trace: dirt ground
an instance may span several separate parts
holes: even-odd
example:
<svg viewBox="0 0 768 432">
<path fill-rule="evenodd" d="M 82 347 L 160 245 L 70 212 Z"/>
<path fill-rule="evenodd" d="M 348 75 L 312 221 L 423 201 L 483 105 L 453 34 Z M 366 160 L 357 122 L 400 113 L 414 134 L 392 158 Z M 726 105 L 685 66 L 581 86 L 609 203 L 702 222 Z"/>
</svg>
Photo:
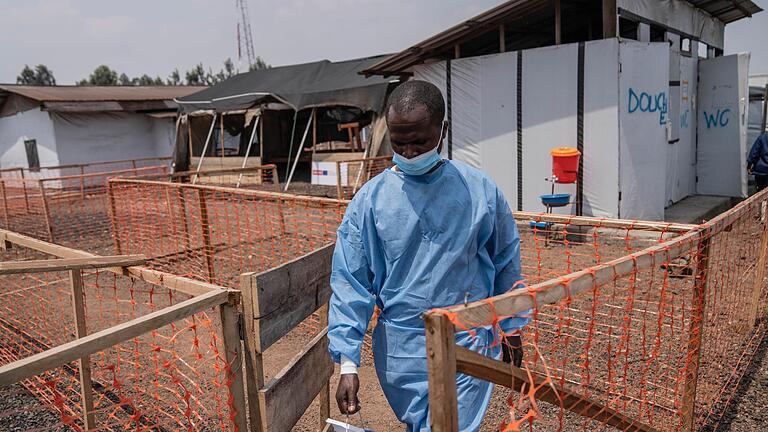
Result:
<svg viewBox="0 0 768 432">
<path fill-rule="evenodd" d="M 764 431 L 768 425 L 768 333 L 763 338 L 753 361 L 748 367 L 735 395 L 719 424 L 713 430 L 717 432 L 751 432 Z"/>
<path fill-rule="evenodd" d="M 580 230 L 558 227 L 552 232 L 534 234 L 523 225 L 521 229 L 523 268 L 527 281 L 532 284 L 588 267 L 655 244 L 658 240 L 653 234 L 632 238 L 623 232 L 602 231 L 598 237 Z M 764 338 L 754 362 L 749 367 L 731 404 L 715 431 L 762 431 L 768 422 L 768 361 L 766 352 L 768 341 Z M 405 430 L 393 415 L 378 383 L 373 364 L 370 342 L 368 338 L 363 348 L 362 365 L 359 371 L 361 383 L 360 397 L 363 405 L 362 415 L 350 419 L 352 423 L 376 431 Z M 29 416 L 19 406 L 35 406 L 34 399 L 25 398 L 24 391 L 17 388 L 0 389 L 0 430 L 24 430 L 47 427 L 54 424 L 41 415 L 32 423 L 24 419 Z M 265 371 L 267 381 L 292 359 L 320 328 L 316 322 L 308 320 L 265 352 Z M 495 431 L 508 412 L 507 399 L 510 390 L 497 387 L 481 431 Z M 535 423 L 533 430 L 556 430 L 558 409 L 543 403 L 541 408 L 544 418 Z M 300 431 L 319 430 L 318 405 L 316 400 L 294 429 Z M 306 183 L 295 183 L 294 193 L 332 196 L 335 191 L 330 189 L 323 191 Z M 586 425 L 569 415 L 567 430 L 608 430 L 596 425 Z M 111 242 L 89 244 L 68 244 L 74 247 L 102 253 L 112 247 Z M 331 381 L 331 414 L 337 420 L 346 420 L 338 413 L 334 397 L 338 376 L 337 370 Z M 14 410 L 13 418 L 1 414 L 4 410 Z M 99 213 L 101 222 L 107 220 L 106 213 Z M 687 322 L 680 321 L 677 325 L 687 329 Z M 592 303 L 591 298 L 585 297 L 583 302 Z"/>
</svg>

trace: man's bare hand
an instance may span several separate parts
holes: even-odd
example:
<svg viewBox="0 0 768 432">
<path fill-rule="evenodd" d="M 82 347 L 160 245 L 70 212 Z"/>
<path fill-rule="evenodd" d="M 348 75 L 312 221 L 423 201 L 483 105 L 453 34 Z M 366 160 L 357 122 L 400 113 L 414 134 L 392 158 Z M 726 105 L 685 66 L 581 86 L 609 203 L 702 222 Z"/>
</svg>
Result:
<svg viewBox="0 0 768 432">
<path fill-rule="evenodd" d="M 360 403 L 357 396 L 359 389 L 359 379 L 357 374 L 342 374 L 340 377 L 336 393 L 336 400 L 341 414 L 350 415 L 357 413 L 360 409 Z"/>
<path fill-rule="evenodd" d="M 520 335 L 516 335 L 514 336 L 508 336 L 506 342 L 502 344 L 503 362 L 510 363 L 519 368 L 522 364 L 523 355 L 522 340 Z"/>
</svg>

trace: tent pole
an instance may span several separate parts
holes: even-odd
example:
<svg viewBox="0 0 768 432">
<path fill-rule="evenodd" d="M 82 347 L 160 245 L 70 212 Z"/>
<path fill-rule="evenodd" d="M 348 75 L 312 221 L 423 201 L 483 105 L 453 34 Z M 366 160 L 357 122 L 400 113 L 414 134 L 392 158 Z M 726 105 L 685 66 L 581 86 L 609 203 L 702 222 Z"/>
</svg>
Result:
<svg viewBox="0 0 768 432">
<path fill-rule="evenodd" d="M 223 169 L 224 148 L 225 143 L 224 130 L 224 118 L 225 114 L 223 112 L 220 118 L 220 140 L 221 149 L 220 156 L 222 159 L 222 167 Z"/>
<path fill-rule="evenodd" d="M 243 169 L 246 167 L 248 158 L 249 156 L 255 134 L 258 128 L 260 117 L 260 115 L 255 118 L 254 125 L 250 138 L 249 142 L 241 169 Z M 239 175 L 237 183 L 235 188 L 239 188 L 242 180 L 243 173 L 241 172 Z"/>
<path fill-rule="evenodd" d="M 216 122 L 216 118 L 217 114 L 214 112 L 212 121 L 202 152 L 201 156 L 196 169 L 192 184 L 194 185 L 198 178 L 198 172 L 200 171 L 202 164 L 204 158 L 207 150 L 208 144 L 212 135 Z"/>
<path fill-rule="evenodd" d="M 768 122 L 768 85 L 767 83 L 764 90 L 763 99 L 763 110 L 761 134 L 767 132 Z"/>
<path fill-rule="evenodd" d="M 366 163 L 365 159 L 369 158 L 368 157 L 370 145 L 364 149 L 363 160 L 363 162 L 361 162 L 361 165 L 356 177 L 353 189 L 353 195 L 357 192 L 363 170 L 366 168 Z"/>
<path fill-rule="evenodd" d="M 175 137 L 173 157 L 172 164 L 171 168 L 172 172 L 174 171 L 176 166 L 175 162 L 177 161 L 177 155 L 179 144 L 180 127 L 182 118 L 186 115 L 182 115 L 177 117 L 175 124 Z"/>
<path fill-rule="evenodd" d="M 292 154 L 292 146 L 295 135 L 296 126 L 297 122 L 298 111 L 297 109 L 294 113 L 294 117 L 290 140 L 289 145 L 289 151 L 288 160 L 286 164 L 286 175 L 287 177 L 288 173 L 290 165 L 290 161 Z"/>
<path fill-rule="evenodd" d="M 189 161 L 188 165 L 185 167 L 188 172 L 191 168 L 191 164 L 192 162 L 191 160 L 193 156 L 193 144 L 192 139 L 193 137 L 191 123 L 191 116 L 187 115 L 187 120 L 186 125 L 187 123 L 188 141 L 188 145 L 189 157 L 188 161 Z"/>
<path fill-rule="evenodd" d="M 289 186 L 304 147 L 305 142 L 315 113 L 316 108 L 312 108 L 312 113 L 309 120 L 304 132 L 300 146 L 293 164 L 292 168 L 288 177 L 285 185 L 284 192 L 287 192 Z"/>
</svg>

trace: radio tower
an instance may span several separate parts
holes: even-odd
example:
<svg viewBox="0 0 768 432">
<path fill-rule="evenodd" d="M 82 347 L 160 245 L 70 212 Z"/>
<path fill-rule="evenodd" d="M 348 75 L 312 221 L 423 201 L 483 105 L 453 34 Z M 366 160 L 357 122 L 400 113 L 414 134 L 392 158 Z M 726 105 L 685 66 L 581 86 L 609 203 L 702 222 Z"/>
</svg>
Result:
<svg viewBox="0 0 768 432">
<path fill-rule="evenodd" d="M 242 66 L 243 62 L 243 55 L 244 53 L 247 60 L 246 71 L 255 61 L 255 55 L 253 43 L 253 38 L 251 28 L 247 4 L 247 0 L 236 0 L 236 8 L 239 16 L 237 26 L 238 56 L 238 61 Z"/>
</svg>

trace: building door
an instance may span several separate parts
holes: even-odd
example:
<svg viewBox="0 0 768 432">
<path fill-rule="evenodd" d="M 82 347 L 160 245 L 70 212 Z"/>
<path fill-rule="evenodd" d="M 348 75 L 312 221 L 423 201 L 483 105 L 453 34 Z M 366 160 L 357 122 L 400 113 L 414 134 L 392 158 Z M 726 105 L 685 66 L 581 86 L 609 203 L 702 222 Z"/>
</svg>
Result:
<svg viewBox="0 0 768 432">
<path fill-rule="evenodd" d="M 39 170 L 40 166 L 39 157 L 37 147 L 36 139 L 28 139 L 23 141 L 24 142 L 27 159 L 29 169 L 35 171 Z"/>
<path fill-rule="evenodd" d="M 736 54 L 732 55 L 700 60 L 698 64 L 699 80 L 698 84 L 697 133 L 697 184 L 696 189 L 698 194 L 738 197 L 747 197 L 746 146 L 749 54 Z"/>
</svg>

